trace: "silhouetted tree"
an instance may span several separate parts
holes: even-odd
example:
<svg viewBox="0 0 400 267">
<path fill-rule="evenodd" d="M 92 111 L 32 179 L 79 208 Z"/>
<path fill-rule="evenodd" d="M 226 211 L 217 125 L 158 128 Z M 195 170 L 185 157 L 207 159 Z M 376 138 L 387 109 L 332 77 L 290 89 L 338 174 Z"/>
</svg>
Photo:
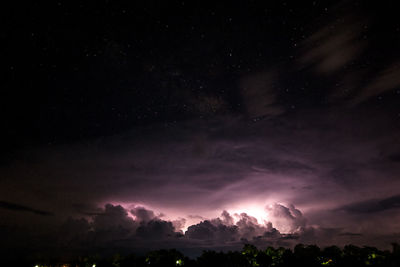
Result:
<svg viewBox="0 0 400 267">
<path fill-rule="evenodd" d="M 339 267 L 400 267 L 400 249 L 399 245 L 395 243 L 392 251 L 382 251 L 374 247 L 359 247 L 352 245 L 345 246 L 343 250 L 336 246 L 325 247 L 322 251 L 317 245 L 310 245 L 306 246 L 302 244 L 296 245 L 293 251 L 291 249 L 267 247 L 265 250 L 260 250 L 252 244 L 246 244 L 241 251 L 218 252 L 209 250 L 205 251 L 196 259 L 189 259 L 175 249 L 151 251 L 143 256 L 114 254 L 112 257 L 106 258 L 91 255 L 79 257 L 77 260 L 70 262 L 70 266 L 90 267 L 96 264 L 96 267 L 157 267 L 161 266 L 166 267 L 204 267 L 282 267 L 314 267 L 318 266 Z M 28 266 L 61 266 L 54 258 L 46 259 L 42 257 L 36 259 L 41 262 L 31 262 Z M 7 264 L 7 266 L 19 266 L 17 261 L 15 264 Z"/>
<path fill-rule="evenodd" d="M 172 250 L 159 250 L 150 252 L 146 255 L 145 262 L 147 266 L 164 267 L 168 267 L 183 266 L 186 259 L 183 254 L 178 251 L 174 249 L 170 249 Z"/>
</svg>

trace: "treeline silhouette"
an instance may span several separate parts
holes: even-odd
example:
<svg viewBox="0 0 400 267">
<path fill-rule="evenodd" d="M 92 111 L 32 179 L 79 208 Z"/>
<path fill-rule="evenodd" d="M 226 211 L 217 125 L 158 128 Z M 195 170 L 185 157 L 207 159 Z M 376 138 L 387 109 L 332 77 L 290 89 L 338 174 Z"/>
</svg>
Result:
<svg viewBox="0 0 400 267">
<path fill-rule="evenodd" d="M 295 246 L 293 250 L 281 247 L 277 248 L 269 247 L 264 250 L 261 250 L 251 244 L 246 244 L 241 251 L 220 252 L 209 250 L 204 251 L 200 256 L 195 259 L 190 259 L 175 249 L 151 251 L 144 255 L 140 256 L 133 254 L 122 256 L 118 254 L 108 258 L 102 258 L 99 256 L 90 256 L 80 257 L 73 261 L 66 263 L 62 263 L 54 261 L 35 263 L 29 263 L 32 267 L 36 266 L 41 267 L 59 266 L 68 267 L 133 267 L 137 266 L 172 267 L 181 266 L 190 267 L 211 266 L 226 267 L 264 267 L 305 266 L 309 267 L 318 266 L 339 266 L 348 267 L 369 266 L 396 267 L 400 266 L 400 245 L 394 243 L 392 251 L 387 250 L 383 251 L 373 247 L 359 247 L 352 245 L 347 245 L 342 249 L 336 246 L 332 246 L 322 249 L 315 245 L 307 245 L 299 244 Z"/>
</svg>

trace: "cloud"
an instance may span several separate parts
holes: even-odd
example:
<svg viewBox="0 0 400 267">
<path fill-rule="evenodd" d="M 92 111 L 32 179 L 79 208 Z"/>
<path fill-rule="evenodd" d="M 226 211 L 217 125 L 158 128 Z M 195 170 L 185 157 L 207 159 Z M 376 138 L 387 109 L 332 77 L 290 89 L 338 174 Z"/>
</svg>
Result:
<svg viewBox="0 0 400 267">
<path fill-rule="evenodd" d="M 181 230 L 185 228 L 186 222 L 187 220 L 184 218 L 179 218 L 171 221 L 175 230 Z"/>
<path fill-rule="evenodd" d="M 235 241 L 237 238 L 237 226 L 228 226 L 223 224 L 219 221 L 213 221 L 205 220 L 195 225 L 189 226 L 187 231 L 185 232 L 185 236 L 190 239 L 207 240 L 211 240 L 216 242 L 231 241 Z"/>
<path fill-rule="evenodd" d="M 297 63 L 304 75 L 309 75 L 308 70 L 317 75 L 313 79 L 324 82 L 321 90 L 326 91 L 322 94 L 328 102 L 339 106 L 344 105 L 352 108 L 400 86 L 400 67 L 399 62 L 393 61 L 393 57 L 388 58 L 374 59 L 374 64 L 370 65 L 370 59 L 375 57 L 376 50 L 384 49 L 380 44 L 391 41 L 388 36 L 377 34 L 372 30 L 379 25 L 368 13 L 361 10 L 350 13 L 345 9 L 352 9 L 350 2 L 342 1 L 331 11 L 334 15 L 323 22 L 321 27 L 317 27 L 315 31 L 301 42 Z"/>
<path fill-rule="evenodd" d="M 204 220 L 199 223 L 189 226 L 187 230 L 184 234 L 176 229 L 173 221 L 165 220 L 154 217 L 149 220 L 148 214 L 154 214 L 154 212 L 143 207 L 138 207 L 134 209 L 141 214 L 146 214 L 145 219 L 136 217 L 136 221 L 130 217 L 128 211 L 119 205 L 106 204 L 103 210 L 87 219 L 83 218 L 68 218 L 61 226 L 57 235 L 63 237 L 58 239 L 57 244 L 64 246 L 76 247 L 81 249 L 86 246 L 98 247 L 106 244 L 111 249 L 114 247 L 129 246 L 134 243 L 139 246 L 152 248 L 162 246 L 166 242 L 170 242 L 183 248 L 196 247 L 240 246 L 245 242 L 260 242 L 260 240 L 272 244 L 284 240 L 297 240 L 305 232 L 297 230 L 292 233 L 282 234 L 273 226 L 271 222 L 258 222 L 257 219 L 244 213 L 231 215 L 226 211 L 222 212 L 220 217 Z M 284 205 L 279 205 L 274 209 L 284 209 Z M 296 210 L 293 206 L 290 210 Z"/>
<path fill-rule="evenodd" d="M 307 225 L 306 221 L 300 210 L 291 205 L 274 204 L 266 207 L 265 211 L 272 222 L 266 221 L 260 222 L 255 218 L 245 213 L 231 215 L 228 211 L 223 211 L 219 217 L 211 219 L 206 219 L 196 224 L 190 225 L 184 234 L 175 227 L 173 220 L 165 220 L 155 217 L 151 218 L 147 215 L 155 213 L 143 207 L 134 207 L 146 218 L 140 221 L 133 219 L 129 214 L 128 210 L 119 205 L 106 204 L 100 212 L 85 218 L 69 218 L 59 226 L 58 230 L 53 232 L 49 237 L 37 236 L 45 242 L 36 243 L 36 248 L 45 248 L 49 241 L 55 249 L 73 254 L 79 252 L 90 251 L 105 247 L 110 253 L 114 251 L 131 251 L 137 249 L 143 251 L 168 247 L 173 247 L 194 253 L 199 252 L 205 248 L 214 249 L 222 248 L 226 249 L 238 249 L 246 243 L 254 244 L 260 247 L 273 246 L 283 246 L 290 247 L 298 243 L 316 243 L 322 245 L 329 245 L 331 240 L 344 240 L 343 245 L 350 239 L 354 241 L 356 237 L 361 243 L 364 239 L 364 234 L 347 232 L 337 228 L 325 228 Z M 13 239 L 16 233 L 10 232 L 6 236 Z M 287 232 L 282 232 L 275 227 L 282 229 Z M 392 202 L 393 198 L 385 201 Z M 273 222 L 280 224 L 275 226 Z"/>
<path fill-rule="evenodd" d="M 236 215 L 239 219 L 236 224 L 238 226 L 241 239 L 250 239 L 256 236 L 260 236 L 264 234 L 266 232 L 270 231 L 272 227 L 269 223 L 267 226 L 258 223 L 257 219 L 244 213 L 240 213 L 242 214 Z"/>
<path fill-rule="evenodd" d="M 267 116 L 275 116 L 284 113 L 284 108 L 278 104 L 277 99 L 277 91 L 276 87 L 277 79 L 277 74 L 273 71 L 265 71 L 263 72 L 255 73 L 242 77 L 240 84 L 240 88 L 243 99 L 244 104 L 248 115 L 253 118 Z"/>
<path fill-rule="evenodd" d="M 8 210 L 22 212 L 29 212 L 37 215 L 46 216 L 53 216 L 54 214 L 54 213 L 42 210 L 37 209 L 23 205 L 18 204 L 5 201 L 0 201 L 0 208 L 2 208 Z"/>
<path fill-rule="evenodd" d="M 343 233 L 338 234 L 341 236 L 345 236 L 356 237 L 362 236 L 362 234 L 358 233 L 345 232 Z"/>
<path fill-rule="evenodd" d="M 286 233 L 282 233 L 274 227 L 273 223 L 265 221 L 260 222 L 255 218 L 245 213 L 235 214 L 232 217 L 227 211 L 223 211 L 220 217 L 209 220 L 205 220 L 197 224 L 190 226 L 185 233 L 185 237 L 189 239 L 194 239 L 212 241 L 215 246 L 219 245 L 248 243 L 261 244 L 263 245 L 282 244 L 283 241 L 287 242 L 290 240 L 299 240 L 304 235 L 310 231 L 311 227 L 306 228 L 305 220 L 303 220 L 300 212 L 292 206 L 289 209 L 284 206 L 276 204 L 269 208 L 271 220 L 285 218 L 285 223 L 289 223 L 289 228 L 283 227 L 283 220 L 279 221 L 283 229 L 289 231 Z M 294 228 L 294 221 L 299 225 Z M 296 214 L 286 214 L 291 211 Z M 282 210 L 286 213 L 282 216 Z M 273 210 L 276 212 L 271 212 Z"/>
<path fill-rule="evenodd" d="M 228 225 L 233 225 L 234 223 L 234 218 L 225 210 L 224 210 L 221 215 L 220 217 L 220 221 L 221 220 L 223 224 Z"/>
<path fill-rule="evenodd" d="M 343 210 L 347 212 L 358 213 L 373 213 L 380 212 L 391 209 L 396 209 L 400 208 L 400 195 L 396 195 L 388 198 L 378 199 L 372 199 L 360 202 L 353 203 L 339 208 L 339 210 Z"/>
<path fill-rule="evenodd" d="M 150 221 L 142 223 L 141 224 L 137 229 L 136 232 L 136 236 L 137 236 L 144 239 L 152 239 L 160 241 L 164 239 L 164 238 L 173 237 L 179 237 L 180 233 L 175 232 L 175 229 L 172 222 L 162 221 L 164 220 L 162 220 L 155 219 Z"/>
<path fill-rule="evenodd" d="M 93 222 L 92 224 L 94 231 L 100 231 L 120 228 L 121 229 L 126 229 L 128 230 L 136 228 L 136 223 L 132 218 L 128 216 L 128 212 L 120 205 L 115 206 L 111 204 L 106 204 L 105 207 L 104 212 L 98 214 L 93 217 Z"/>
<path fill-rule="evenodd" d="M 331 23 L 320 29 L 305 40 L 302 44 L 304 48 L 303 54 L 300 58 L 300 63 L 306 66 L 311 66 L 316 72 L 324 74 L 331 74 L 342 69 L 359 55 L 363 50 L 366 45 L 364 40 L 360 37 L 366 27 L 366 23 L 362 19 L 351 16 L 342 16 Z"/>
<path fill-rule="evenodd" d="M 371 79 L 358 93 L 353 100 L 351 104 L 355 105 L 359 104 L 373 97 L 384 93 L 388 91 L 400 87 L 400 65 L 398 62 L 387 67 L 376 74 L 376 76 Z"/>
<path fill-rule="evenodd" d="M 281 232 L 288 233 L 298 232 L 303 229 L 306 225 L 306 220 L 303 216 L 301 212 L 292 205 L 289 205 L 289 207 L 284 206 L 280 204 L 274 204 L 266 208 L 268 212 L 271 217 L 271 221 L 277 228 L 281 230 Z"/>
<path fill-rule="evenodd" d="M 391 219 L 368 218 L 371 213 L 362 218 L 371 225 L 361 228 L 359 219 L 351 212 L 342 212 L 337 216 L 338 209 L 344 205 L 365 201 L 366 196 L 375 199 L 384 199 L 389 195 L 398 195 L 400 169 L 397 161 L 389 160 L 397 151 L 397 132 L 387 130 L 394 125 L 386 114 L 376 113 L 366 117 L 363 112 L 334 111 L 327 110 L 319 112 L 300 112 L 292 116 L 286 115 L 279 119 L 262 120 L 255 123 L 240 117 L 221 117 L 213 119 L 188 121 L 174 127 L 154 126 L 91 142 L 30 152 L 37 161 L 33 163 L 29 161 L 18 167 L 13 165 L 1 169 L 4 178 L 0 182 L 0 192 L 3 199 L 10 203 L 16 203 L 23 196 L 27 203 L 33 203 L 42 210 L 57 211 L 56 216 L 37 216 L 31 212 L 15 212 L 2 208 L 1 213 L 7 212 L 7 223 L 32 224 L 32 219 L 27 220 L 24 215 L 46 219 L 52 217 L 57 221 L 84 216 L 96 230 L 91 236 L 108 243 L 113 235 L 134 240 L 141 221 L 149 222 L 157 218 L 171 222 L 176 233 L 207 219 L 212 225 L 207 228 L 215 236 L 224 235 L 223 229 L 217 229 L 210 218 L 216 218 L 223 209 L 228 213 L 220 217 L 221 225 L 232 226 L 239 220 L 234 214 L 243 212 L 252 217 L 260 217 L 250 211 L 261 211 L 264 206 L 273 203 L 293 203 L 302 215 L 297 214 L 289 205 L 269 211 L 277 215 L 276 219 L 267 217 L 280 234 L 302 228 L 307 217 L 307 224 L 324 228 L 341 227 L 344 232 L 358 232 L 365 235 L 366 245 L 369 238 L 379 229 L 396 232 L 397 226 L 390 223 Z M 258 235 L 263 236 L 264 232 L 250 219 L 243 217 L 243 228 L 238 228 L 239 236 L 252 240 Z M 187 242 L 204 242 L 184 237 Z M 12 189 L 21 183 L 25 185 L 16 191 Z M 112 203 L 112 207 L 104 208 L 104 203 Z M 37 222 L 47 228 L 48 222 Z M 158 216 L 161 210 L 166 216 Z M 370 127 L 371 123 L 380 127 Z"/>
<path fill-rule="evenodd" d="M 147 222 L 152 220 L 156 218 L 156 217 L 153 211 L 149 210 L 148 210 L 143 207 L 138 206 L 138 207 L 133 208 L 130 212 L 134 215 L 137 221 L 143 221 Z"/>
</svg>

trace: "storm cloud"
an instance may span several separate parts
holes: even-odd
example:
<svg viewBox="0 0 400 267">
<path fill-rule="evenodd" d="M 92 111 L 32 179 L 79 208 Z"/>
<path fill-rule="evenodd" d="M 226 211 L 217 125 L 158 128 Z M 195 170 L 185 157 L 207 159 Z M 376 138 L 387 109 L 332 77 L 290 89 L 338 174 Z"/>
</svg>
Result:
<svg viewBox="0 0 400 267">
<path fill-rule="evenodd" d="M 159 236 L 171 238 L 188 231 L 185 235 L 195 241 L 208 239 L 225 240 L 250 240 L 263 237 L 275 231 L 261 226 L 264 220 L 270 221 L 281 235 L 300 231 L 312 241 L 325 243 L 328 239 L 324 237 L 322 229 L 341 227 L 337 234 L 344 232 L 354 232 L 363 234 L 362 242 L 368 242 L 369 238 L 385 229 L 386 234 L 400 230 L 396 224 L 390 223 L 384 228 L 378 227 L 394 214 L 385 213 L 396 209 L 399 184 L 399 167 L 397 161 L 386 161 L 398 150 L 394 144 L 396 136 L 384 130 L 389 121 L 377 113 L 369 117 L 368 121 L 374 120 L 383 127 L 371 129 L 363 116 L 356 113 L 350 114 L 338 111 L 328 120 L 322 120 L 327 114 L 306 114 L 279 119 L 280 123 L 273 119 L 254 122 L 238 117 L 222 117 L 214 120 L 185 122 L 179 127 L 163 127 L 158 130 L 142 128 L 140 132 L 134 132 L 95 141 L 88 145 L 25 152 L 36 158 L 35 162 L 26 161 L 23 167 L 9 166 L 2 171 L 6 174 L 1 182 L 2 197 L 16 203 L 23 193 L 26 200 L 54 214 L 54 224 L 71 216 L 77 218 L 81 216 L 92 217 L 92 226 L 101 242 L 107 242 L 117 237 L 124 240 L 127 236 L 155 238 Z M 384 209 L 381 215 L 361 222 L 358 214 Z M 11 194 L 16 177 L 31 185 Z M 9 216 L 8 221 L 19 220 L 16 216 Z M 79 204 L 68 205 L 68 198 Z M 346 236 L 338 236 L 344 244 Z M 228 212 L 219 217 L 222 210 Z M 388 193 L 394 197 L 387 198 Z"/>
<path fill-rule="evenodd" d="M 262 246 L 271 245 L 281 245 L 292 246 L 298 242 L 310 240 L 310 231 L 314 238 L 318 238 L 313 227 L 302 223 L 300 227 L 284 233 L 275 228 L 272 223 L 268 221 L 260 222 L 255 218 L 245 213 L 231 215 L 227 211 L 223 211 L 219 217 L 204 220 L 196 224 L 190 225 L 185 232 L 173 226 L 173 222 L 155 217 L 148 221 L 132 218 L 134 211 L 129 211 L 118 205 L 106 204 L 98 214 L 85 217 L 68 218 L 49 236 L 38 236 L 40 241 L 36 243 L 36 249 L 43 249 L 47 247 L 47 243 L 51 241 L 53 253 L 65 250 L 73 249 L 81 253 L 106 247 L 107 254 L 119 250 L 128 251 L 133 248 L 139 248 L 145 250 L 161 248 L 167 245 L 172 245 L 180 249 L 191 249 L 192 253 L 200 253 L 202 248 L 214 248 L 237 249 L 248 243 Z M 288 208 L 282 205 L 274 205 L 265 209 L 277 216 L 281 224 L 285 222 L 292 226 L 293 216 L 288 214 L 296 210 L 297 216 L 302 214 L 292 206 Z M 141 212 L 153 213 L 153 211 L 141 207 Z"/>
</svg>

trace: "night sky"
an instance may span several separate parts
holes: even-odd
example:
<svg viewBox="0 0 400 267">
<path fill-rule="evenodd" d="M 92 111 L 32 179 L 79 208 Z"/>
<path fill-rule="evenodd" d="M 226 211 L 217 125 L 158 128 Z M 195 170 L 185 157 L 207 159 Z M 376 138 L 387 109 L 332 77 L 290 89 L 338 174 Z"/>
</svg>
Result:
<svg viewBox="0 0 400 267">
<path fill-rule="evenodd" d="M 229 1 L 208 5 L 200 1 L 102 1 L 35 1 L 10 3 L 1 9 L 1 81 L 0 221 L 1 251 L 73 255 L 86 251 L 144 251 L 148 249 L 175 248 L 194 254 L 203 249 L 237 249 L 249 242 L 263 248 L 270 245 L 290 247 L 298 243 L 341 246 L 348 243 L 388 248 L 392 242 L 400 242 L 400 25 L 398 11 L 390 1 Z"/>
</svg>

